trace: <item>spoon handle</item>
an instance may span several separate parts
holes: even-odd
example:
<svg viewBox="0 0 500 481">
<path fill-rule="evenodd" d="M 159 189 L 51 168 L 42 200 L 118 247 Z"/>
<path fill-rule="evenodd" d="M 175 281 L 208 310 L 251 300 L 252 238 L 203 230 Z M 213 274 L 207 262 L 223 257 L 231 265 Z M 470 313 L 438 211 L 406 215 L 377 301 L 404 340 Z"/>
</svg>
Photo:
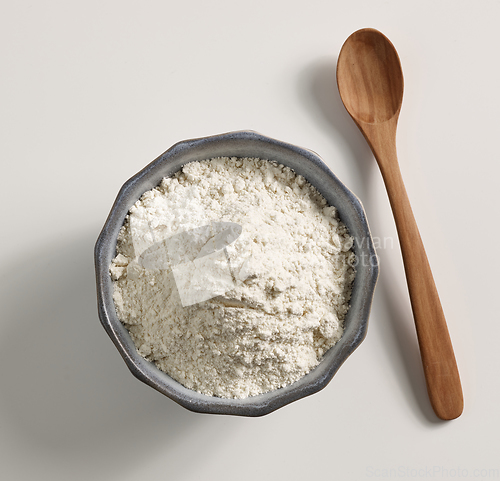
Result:
<svg viewBox="0 0 500 481">
<path fill-rule="evenodd" d="M 385 128 L 373 128 L 365 123 L 362 130 L 370 145 L 380 167 L 393 212 L 399 238 L 417 334 L 430 401 L 433 408 L 438 417 L 444 420 L 454 419 L 461 415 L 463 408 L 463 394 L 457 365 L 445 318 L 427 257 L 411 207 L 403 181 L 397 159 L 395 136 L 395 123 L 397 119 L 388 122 Z"/>
</svg>

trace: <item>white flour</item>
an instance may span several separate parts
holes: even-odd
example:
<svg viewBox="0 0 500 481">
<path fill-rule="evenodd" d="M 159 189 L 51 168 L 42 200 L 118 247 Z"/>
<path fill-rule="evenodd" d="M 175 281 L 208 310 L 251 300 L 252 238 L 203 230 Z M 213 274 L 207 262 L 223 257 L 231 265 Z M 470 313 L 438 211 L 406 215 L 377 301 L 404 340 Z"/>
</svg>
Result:
<svg viewBox="0 0 500 481">
<path fill-rule="evenodd" d="M 354 270 L 351 266 L 356 258 L 351 249 L 353 241 L 335 211 L 313 187 L 289 168 L 260 159 L 218 158 L 187 164 L 174 177 L 164 179 L 159 187 L 145 193 L 131 209 L 119 236 L 116 256 L 110 268 L 114 284 L 114 299 L 118 316 L 128 329 L 140 354 L 185 386 L 208 395 L 231 398 L 243 398 L 276 389 L 295 382 L 317 365 L 326 351 L 336 343 L 343 333 L 343 320 L 348 309 Z M 186 306 L 179 275 L 174 276 L 175 266 L 170 256 L 148 266 L 143 253 L 172 241 L 174 235 L 215 223 L 230 222 L 241 226 L 241 235 L 224 249 L 204 258 L 206 276 L 198 275 L 198 281 L 211 286 L 216 297 Z M 222 269 L 216 271 L 206 269 L 207 260 Z"/>
</svg>

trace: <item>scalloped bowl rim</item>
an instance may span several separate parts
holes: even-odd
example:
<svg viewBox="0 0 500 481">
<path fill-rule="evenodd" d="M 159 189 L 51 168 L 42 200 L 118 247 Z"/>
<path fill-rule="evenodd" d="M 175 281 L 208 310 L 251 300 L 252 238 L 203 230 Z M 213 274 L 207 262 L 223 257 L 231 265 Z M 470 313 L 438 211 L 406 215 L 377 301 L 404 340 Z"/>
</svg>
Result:
<svg viewBox="0 0 500 481">
<path fill-rule="evenodd" d="M 310 150 L 265 136 L 253 131 L 238 131 L 178 142 L 126 182 L 120 190 L 95 246 L 94 257 L 95 262 L 99 319 L 106 331 L 134 376 L 188 409 L 196 412 L 248 416 L 263 416 L 292 402 L 320 391 L 329 383 L 340 367 L 365 338 L 373 295 L 378 276 L 378 261 L 363 206 L 359 200 L 331 171 L 317 154 Z M 270 392 L 242 399 L 230 399 L 208 396 L 186 388 L 139 355 L 127 330 L 117 317 L 112 297 L 112 283 L 109 273 L 109 266 L 116 253 L 116 242 L 119 231 L 130 208 L 143 193 L 157 186 L 163 177 L 172 175 L 188 162 L 212 158 L 217 156 L 256 157 L 276 161 L 292 168 L 296 173 L 304 176 L 325 197 L 329 204 L 336 207 L 341 218 L 355 239 L 354 251 L 358 259 L 363 258 L 364 263 L 358 263 L 349 310 L 345 320 L 345 330 L 341 339 L 325 355 L 319 365 L 295 383 Z"/>
</svg>

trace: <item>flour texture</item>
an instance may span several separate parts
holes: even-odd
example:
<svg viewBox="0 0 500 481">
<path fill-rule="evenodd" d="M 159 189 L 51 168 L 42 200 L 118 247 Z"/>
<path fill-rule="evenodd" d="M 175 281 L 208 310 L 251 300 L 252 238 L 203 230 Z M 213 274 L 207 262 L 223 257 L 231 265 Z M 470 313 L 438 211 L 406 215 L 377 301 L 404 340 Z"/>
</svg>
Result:
<svg viewBox="0 0 500 481">
<path fill-rule="evenodd" d="M 130 210 L 118 238 L 116 255 L 109 269 L 114 285 L 114 300 L 118 317 L 128 330 L 140 354 L 186 387 L 208 395 L 230 398 L 244 398 L 277 389 L 295 382 L 317 366 L 323 356 L 341 337 L 355 275 L 355 255 L 352 250 L 353 240 L 335 210 L 307 181 L 289 168 L 267 160 L 251 158 L 222 157 L 187 164 L 172 177 L 164 179 L 158 187 L 145 193 Z M 149 261 L 155 249 L 192 232 L 210 236 L 206 226 L 225 226 L 236 225 L 225 241 L 225 247 L 183 266 L 182 277 L 172 255 Z M 211 289 L 208 299 L 189 305 L 181 297 L 185 289 Z M 185 242 L 186 255 L 192 259 L 197 255 L 189 252 L 194 243 Z M 191 275 L 187 266 L 195 266 Z"/>
</svg>

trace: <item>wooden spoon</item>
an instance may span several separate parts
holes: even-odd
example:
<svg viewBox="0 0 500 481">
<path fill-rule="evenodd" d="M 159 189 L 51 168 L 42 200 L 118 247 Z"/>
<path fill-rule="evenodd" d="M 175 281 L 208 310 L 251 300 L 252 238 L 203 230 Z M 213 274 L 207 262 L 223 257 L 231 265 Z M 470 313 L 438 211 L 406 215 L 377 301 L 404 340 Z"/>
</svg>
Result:
<svg viewBox="0 0 500 481">
<path fill-rule="evenodd" d="M 423 244 L 411 208 L 398 164 L 396 149 L 396 130 L 403 97 L 403 77 L 399 57 L 392 43 L 379 31 L 367 28 L 355 32 L 345 42 L 339 55 L 337 67 L 337 82 L 342 102 L 370 145 L 382 173 L 392 208 L 399 237 L 417 334 L 430 401 L 437 416 L 445 421 L 457 418 L 463 412 L 463 395 L 457 366 L 444 315 Z"/>
</svg>

